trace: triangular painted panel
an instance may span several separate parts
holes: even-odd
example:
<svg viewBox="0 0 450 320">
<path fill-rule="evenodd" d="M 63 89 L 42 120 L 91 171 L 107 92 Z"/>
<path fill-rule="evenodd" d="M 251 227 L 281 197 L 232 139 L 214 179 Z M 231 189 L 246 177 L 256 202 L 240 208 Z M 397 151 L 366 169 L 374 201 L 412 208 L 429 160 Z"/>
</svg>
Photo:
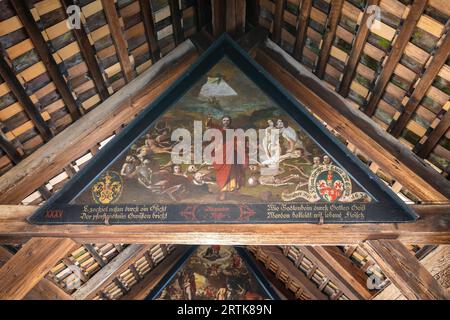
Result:
<svg viewBox="0 0 450 320">
<path fill-rule="evenodd" d="M 275 290 L 250 257 L 246 250 L 238 247 L 213 245 L 214 246 L 205 246 L 193 247 L 184 255 L 179 260 L 147 296 L 146 300 L 274 300 L 279 298 Z"/>
<path fill-rule="evenodd" d="M 32 223 L 49 224 L 77 223 L 86 224 L 194 223 L 325 223 L 400 222 L 414 220 L 417 216 L 391 191 L 274 80 L 225 34 L 177 81 L 96 155 L 60 192 L 55 195 L 30 218 Z M 242 140 L 229 134 L 247 133 L 247 138 Z"/>
</svg>

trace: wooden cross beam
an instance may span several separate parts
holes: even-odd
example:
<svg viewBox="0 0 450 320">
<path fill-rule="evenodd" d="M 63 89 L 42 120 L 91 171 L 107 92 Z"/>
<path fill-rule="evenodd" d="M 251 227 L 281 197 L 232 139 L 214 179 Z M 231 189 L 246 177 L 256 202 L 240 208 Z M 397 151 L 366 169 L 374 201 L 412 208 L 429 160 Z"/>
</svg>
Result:
<svg viewBox="0 0 450 320">
<path fill-rule="evenodd" d="M 450 296 L 417 259 L 414 255 L 413 256 L 402 243 L 396 240 L 370 240 L 365 242 L 364 246 L 367 251 L 391 281 L 402 293 L 407 299 L 434 300 L 448 300 Z"/>
<path fill-rule="evenodd" d="M 39 283 L 42 279 L 59 260 L 76 248 L 76 243 L 70 239 L 40 238 L 36 238 L 29 241 L 10 259 L 6 263 L 0 270 L 0 300 L 5 299 L 23 299 L 29 291 Z"/>
</svg>

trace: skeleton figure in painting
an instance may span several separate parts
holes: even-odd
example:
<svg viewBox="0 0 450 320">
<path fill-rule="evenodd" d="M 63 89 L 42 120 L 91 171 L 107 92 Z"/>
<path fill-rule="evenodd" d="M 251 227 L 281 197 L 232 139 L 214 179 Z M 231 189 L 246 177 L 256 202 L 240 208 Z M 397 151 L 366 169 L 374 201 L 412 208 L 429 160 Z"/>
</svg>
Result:
<svg viewBox="0 0 450 320">
<path fill-rule="evenodd" d="M 216 128 L 222 132 L 223 140 L 222 148 L 223 158 L 222 163 L 218 163 L 214 162 L 213 165 L 216 175 L 216 182 L 220 190 L 219 200 L 226 200 L 226 193 L 232 192 L 237 190 L 244 185 L 245 177 L 244 173 L 248 162 L 248 154 L 244 160 L 244 164 L 226 164 L 227 154 L 226 150 L 230 149 L 235 153 L 233 159 L 237 159 L 236 152 L 237 154 L 237 140 L 233 137 L 227 142 L 226 131 L 228 129 L 232 129 L 231 125 L 232 121 L 231 117 L 225 115 L 222 119 L 222 125 L 220 126 L 213 124 L 212 119 L 208 118 L 206 125 L 207 128 Z"/>
<path fill-rule="evenodd" d="M 278 165 L 280 160 L 281 150 L 278 137 L 279 129 L 274 127 L 274 123 L 271 119 L 267 120 L 268 126 L 265 130 L 265 134 L 262 143 L 262 147 L 265 153 L 266 158 L 263 162 L 263 164 L 274 166 Z"/>
</svg>

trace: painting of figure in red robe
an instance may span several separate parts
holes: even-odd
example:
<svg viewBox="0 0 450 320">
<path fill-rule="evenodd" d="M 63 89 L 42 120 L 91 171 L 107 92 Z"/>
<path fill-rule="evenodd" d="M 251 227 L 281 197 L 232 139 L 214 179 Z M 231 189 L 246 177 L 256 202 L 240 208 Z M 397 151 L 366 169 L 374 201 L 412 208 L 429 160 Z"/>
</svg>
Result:
<svg viewBox="0 0 450 320">
<path fill-rule="evenodd" d="M 227 58 L 223 58 L 196 83 L 173 105 L 153 123 L 140 138 L 133 142 L 129 149 L 103 172 L 74 202 L 80 204 L 147 204 L 151 203 L 166 204 L 222 204 L 301 203 L 368 203 L 374 199 L 317 144 L 302 130 L 301 125 L 293 121 L 277 103 L 273 101 Z"/>
</svg>

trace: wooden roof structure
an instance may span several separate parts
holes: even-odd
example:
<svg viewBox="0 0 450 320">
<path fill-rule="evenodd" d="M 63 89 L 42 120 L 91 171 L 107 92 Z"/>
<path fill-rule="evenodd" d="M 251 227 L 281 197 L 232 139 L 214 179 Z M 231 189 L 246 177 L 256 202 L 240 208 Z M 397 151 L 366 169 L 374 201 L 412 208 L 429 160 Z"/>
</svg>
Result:
<svg viewBox="0 0 450 320">
<path fill-rule="evenodd" d="M 245 245 L 275 287 L 288 299 L 449 299 L 450 217 L 450 59 L 450 8 L 445 0 L 118 0 L 0 0 L 0 251 L 0 299 L 143 299 L 185 252 L 189 244 Z M 56 192 L 145 107 L 173 83 L 212 42 L 224 32 L 229 33 L 238 43 L 395 192 L 422 217 L 417 222 L 405 224 L 261 225 L 202 225 L 193 233 L 189 225 L 90 226 L 76 225 L 42 226 L 28 224 L 26 218 Z M 69 29 L 67 22 L 75 5 L 80 9 L 81 29 Z M 368 280 L 378 285 L 368 287 Z"/>
</svg>

